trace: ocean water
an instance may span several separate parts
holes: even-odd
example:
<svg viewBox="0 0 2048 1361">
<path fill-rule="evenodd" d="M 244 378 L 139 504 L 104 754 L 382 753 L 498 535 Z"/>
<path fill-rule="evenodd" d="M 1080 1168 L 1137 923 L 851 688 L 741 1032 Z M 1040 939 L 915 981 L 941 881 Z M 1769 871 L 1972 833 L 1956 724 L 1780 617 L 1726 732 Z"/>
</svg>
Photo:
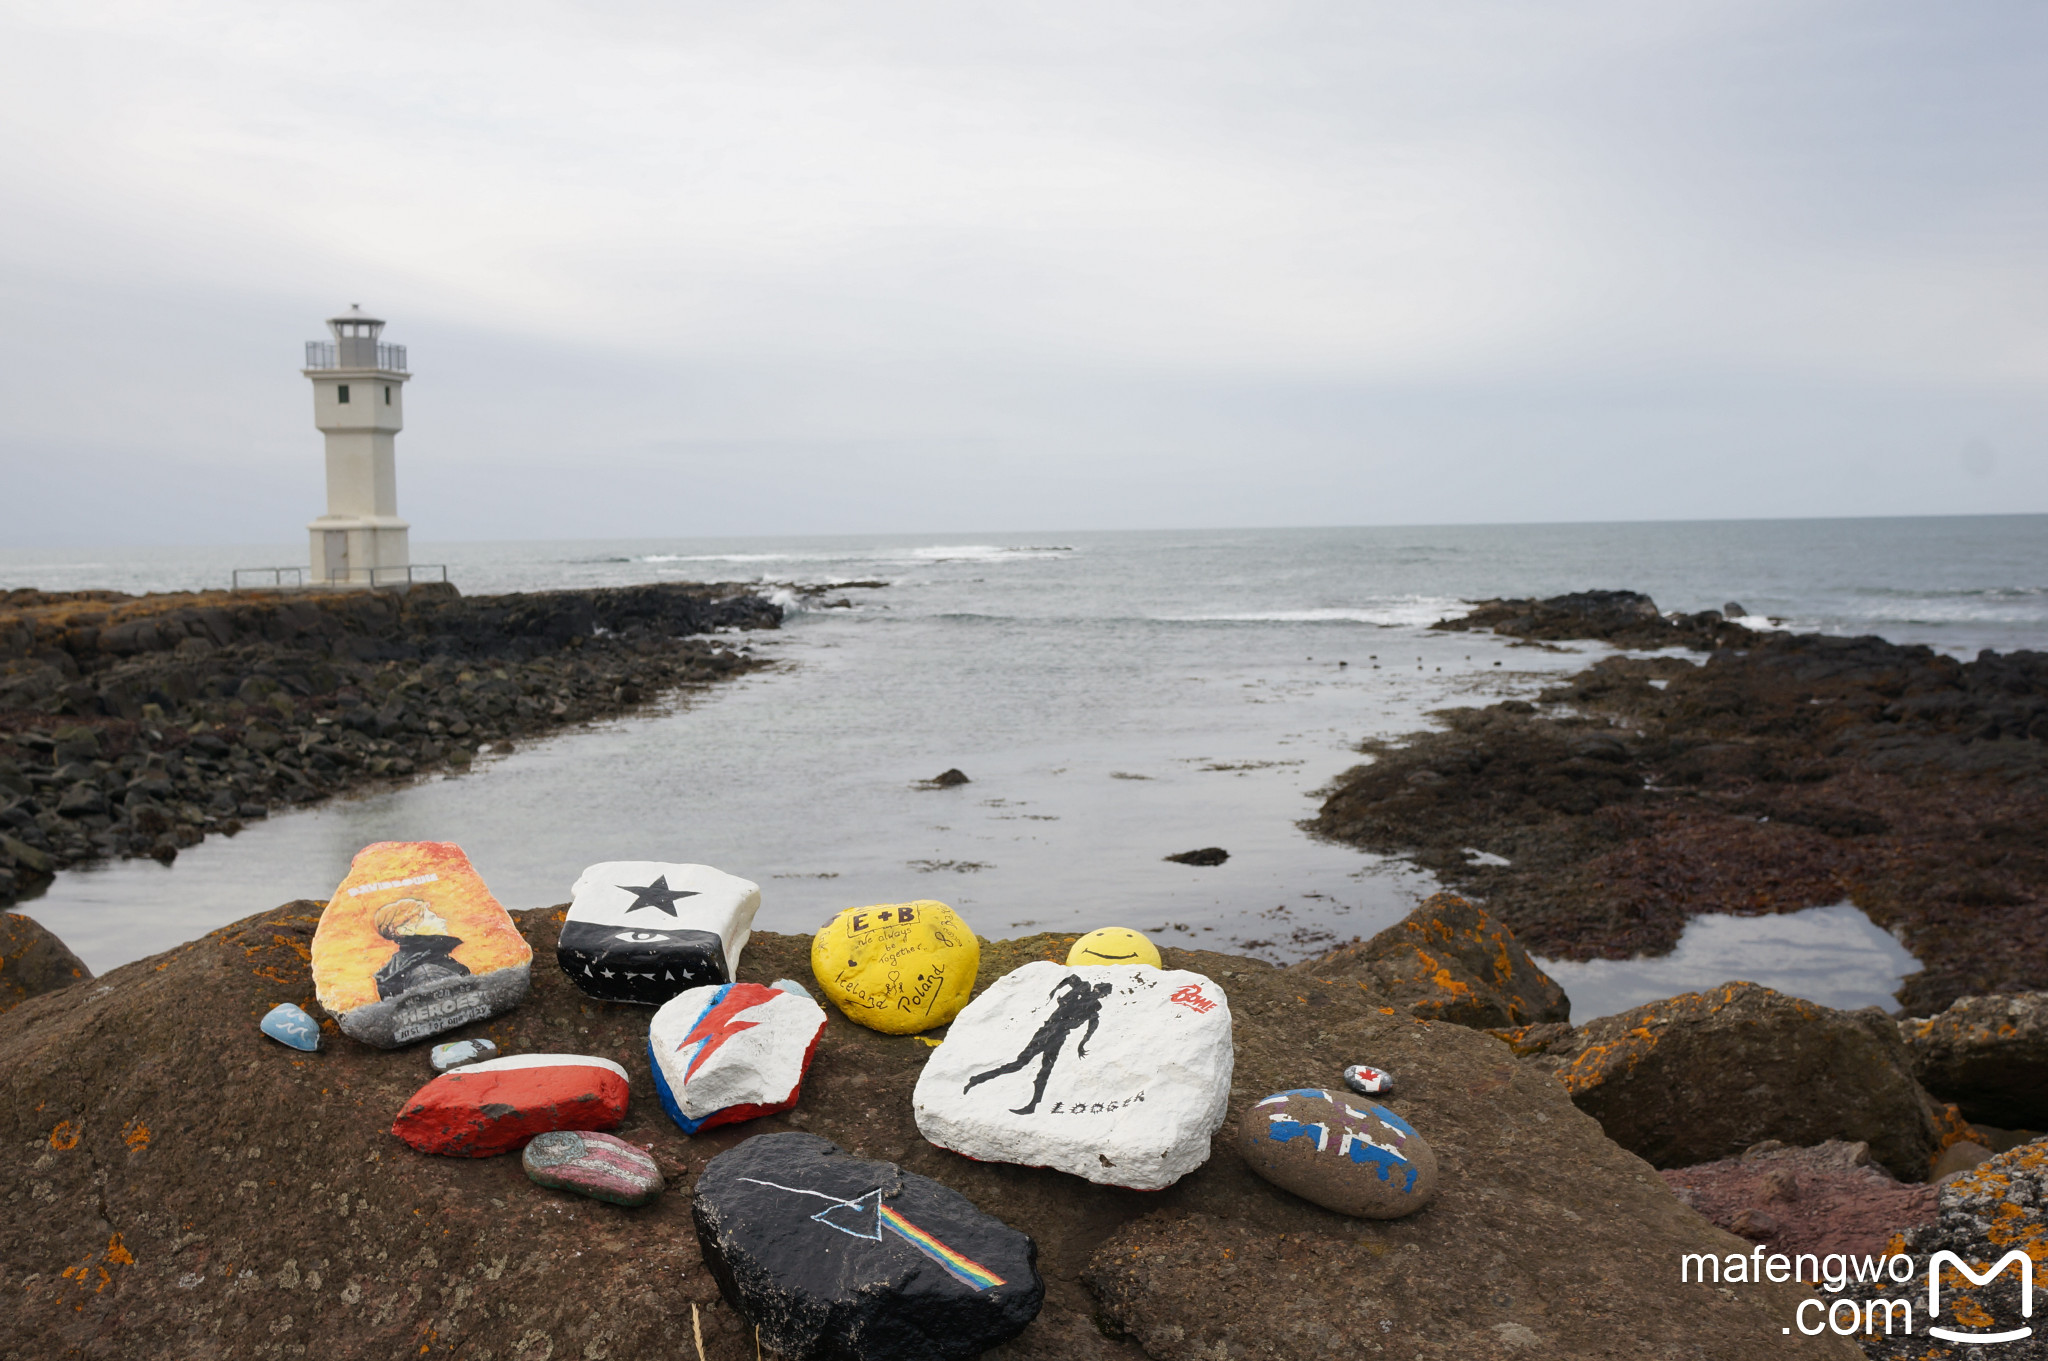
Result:
<svg viewBox="0 0 2048 1361">
<path fill-rule="evenodd" d="M 610 858 L 702 860 L 762 883 L 761 928 L 809 931 L 843 906 L 929 897 L 952 903 L 987 937 L 1129 924 L 1162 940 L 1291 960 L 1385 927 L 1435 886 L 1408 865 L 1310 839 L 1298 826 L 1364 738 L 1417 730 L 1435 709 L 1530 694 L 1606 651 L 1594 643 L 1556 654 L 1426 627 L 1476 598 L 1619 586 L 1649 591 L 1665 609 L 1719 608 L 1728 601 L 1793 628 L 1882 635 L 1970 657 L 1980 648 L 2048 647 L 2048 516 L 1961 519 L 450 544 L 419 548 L 468 593 L 665 580 L 755 581 L 792 607 L 783 630 L 739 638 L 774 666 L 653 714 L 558 735 L 450 776 L 285 814 L 185 852 L 172 867 L 128 861 L 65 873 L 45 896 L 23 906 L 101 970 L 294 897 L 327 897 L 356 849 L 374 839 L 457 840 L 508 906 L 560 903 L 583 865 Z M 1584 992 L 1577 1019 L 1726 978 L 1783 962 L 1786 931 L 1799 932 L 1799 969 L 1773 976 L 1830 1004 L 1885 1004 L 1911 959 L 1875 945 L 1867 919 L 1849 907 L 1782 919 L 1701 919 L 1674 953 L 1629 984 L 1614 972 L 1559 966 Z M 285 549 L 0 552 L 0 587 L 182 589 L 223 584 L 231 568 L 292 560 Z M 1165 855 L 1213 845 L 1231 857 L 1212 869 L 1169 863 Z M 917 783 L 954 766 L 972 783 L 939 791 Z M 885 583 L 804 597 L 796 587 L 849 580 Z"/>
</svg>

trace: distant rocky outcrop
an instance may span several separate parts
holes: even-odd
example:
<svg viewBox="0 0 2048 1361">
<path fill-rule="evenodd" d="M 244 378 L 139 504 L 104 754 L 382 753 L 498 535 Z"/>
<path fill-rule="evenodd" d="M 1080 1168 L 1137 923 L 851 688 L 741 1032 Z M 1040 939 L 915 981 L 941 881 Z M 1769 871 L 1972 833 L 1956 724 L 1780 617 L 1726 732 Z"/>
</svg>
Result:
<svg viewBox="0 0 2048 1361">
<path fill-rule="evenodd" d="M 696 1357 L 732 1361 L 755 1356 L 753 1331 L 723 1299 L 692 1232 L 689 1195 L 711 1159 L 756 1134 L 799 1129 L 938 1181 L 1036 1241 L 1047 1295 L 1038 1318 L 990 1358 L 1316 1361 L 1373 1345 L 1435 1361 L 1505 1361 L 1604 1354 L 1853 1359 L 1844 1339 L 1780 1334 L 1802 1295 L 1770 1284 L 1726 1292 L 1675 1284 L 1680 1253 L 1736 1254 L 1749 1247 L 1680 1204 L 1648 1166 L 1610 1142 L 1557 1085 L 1475 1029 L 1383 1014 L 1361 988 L 1227 955 L 1167 949 L 1166 965 L 1200 972 L 1228 992 L 1236 1039 L 1230 1114 L 1207 1163 L 1163 1192 L 1122 1191 L 1044 1169 L 971 1161 L 926 1144 L 913 1123 L 911 1092 L 931 1046 L 831 1016 L 795 1110 L 685 1137 L 652 1098 L 645 1008 L 591 1001 L 556 970 L 536 970 L 532 995 L 515 1011 L 460 1032 L 492 1038 L 506 1054 L 576 1052 L 621 1063 L 633 1089 L 619 1137 L 652 1153 L 669 1191 L 636 1210 L 534 1185 L 515 1156 L 453 1158 L 418 1155 L 390 1134 L 393 1116 L 431 1074 L 426 1049 L 371 1050 L 329 1030 L 320 1053 L 298 1053 L 258 1033 L 257 1020 L 281 1000 L 313 1005 L 306 950 L 321 904 L 304 902 L 259 915 L 0 1015 L 0 1314 L 0 1354 L 113 1358 L 317 1356 L 327 1361 L 448 1353 L 498 1358 Z M 1344 1066 L 1364 1058 L 1399 1070 L 1399 1094 L 1383 1103 L 1427 1138 L 1441 1165 L 1440 1191 L 1423 1212 L 1389 1222 L 1344 1218 L 1261 1180 L 1234 1152 L 1235 1121 L 1268 1092 L 1337 1084 Z M 739 969 L 745 982 L 807 974 L 810 939 L 756 932 Z M 1042 936 L 986 946 L 981 986 L 1031 959 L 1063 960 L 1073 938 Z M 552 952 L 562 909 L 515 913 L 535 954 Z"/>
<path fill-rule="evenodd" d="M 1476 602 L 1469 614 L 1440 621 L 1433 627 L 1456 631 L 1485 628 L 1506 636 L 1536 640 L 1596 639 L 1627 647 L 1650 648 L 1682 646 L 1703 650 L 1718 646 L 1743 646 L 1758 636 L 1720 611 L 1707 610 L 1692 614 L 1664 615 L 1649 596 L 1629 590 L 1587 590 L 1544 599 L 1495 599 Z"/>
<path fill-rule="evenodd" d="M 1505 926 L 1473 902 L 1451 893 L 1436 893 L 1403 920 L 1364 942 L 1342 947 L 1292 968 L 1319 978 L 1356 980 L 1375 1004 L 1396 1007 L 1418 1017 L 1489 1029 L 1568 1021 L 1571 1006 L 1563 989 L 1539 969 Z"/>
<path fill-rule="evenodd" d="M 1669 951 L 1692 914 L 1783 912 L 1853 900 L 1926 965 L 1898 993 L 1908 1011 L 1927 1016 L 1963 995 L 2048 989 L 2048 795 L 2048 653 L 1983 654 L 1969 662 L 1878 639 L 1752 631 L 1715 616 L 1670 618 L 1633 593 L 1592 592 L 1545 601 L 1491 602 L 1441 627 L 1489 627 L 1521 639 L 1593 638 L 1632 648 L 1686 646 L 1712 650 L 1705 658 L 1610 656 L 1536 696 L 1438 714 L 1443 729 L 1360 746 L 1372 760 L 1337 779 L 1312 826 L 1319 834 L 1383 854 L 1403 854 L 1450 886 L 1478 897 L 1530 950 L 1550 958 L 1620 958 Z"/>
<path fill-rule="evenodd" d="M 776 627 L 781 609 L 743 587 L 676 584 L 472 597 L 436 583 L 406 592 L 180 593 L 134 597 L 108 592 L 0 592 L 0 905 L 40 890 L 57 868 L 104 856 L 150 855 L 166 862 L 210 832 L 233 830 L 276 807 L 309 802 L 364 783 L 465 766 L 488 743 L 618 713 L 677 686 L 737 674 L 757 663 L 731 646 L 697 637 L 713 629 Z"/>
</svg>

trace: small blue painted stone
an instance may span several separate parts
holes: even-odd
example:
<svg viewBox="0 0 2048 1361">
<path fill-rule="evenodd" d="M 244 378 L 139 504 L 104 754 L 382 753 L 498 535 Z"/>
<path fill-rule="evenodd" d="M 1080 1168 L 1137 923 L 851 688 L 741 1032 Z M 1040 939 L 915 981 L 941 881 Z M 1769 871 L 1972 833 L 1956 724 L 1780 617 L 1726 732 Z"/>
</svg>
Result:
<svg viewBox="0 0 2048 1361">
<path fill-rule="evenodd" d="M 318 1051 L 320 1044 L 319 1024 L 303 1009 L 293 1003 L 282 1003 L 273 1008 L 260 1022 L 260 1028 L 263 1033 L 293 1048 L 308 1052 Z"/>
<path fill-rule="evenodd" d="M 430 1050 L 430 1065 L 437 1074 L 499 1057 L 499 1048 L 493 1041 L 481 1037 L 437 1044 Z"/>
<path fill-rule="evenodd" d="M 786 978 L 775 980 L 770 986 L 775 989 L 794 994 L 815 1001 L 815 997 L 799 982 L 792 979 Z"/>
<path fill-rule="evenodd" d="M 1401 1117 L 1385 1107 L 1343 1093 L 1319 1089 L 1298 1089 L 1266 1097 L 1240 1116 L 1237 1146 L 1249 1167 L 1268 1181 L 1332 1211 L 1360 1217 L 1391 1219 L 1411 1214 L 1429 1204 L 1437 1189 L 1438 1163 L 1425 1138 Z"/>
</svg>

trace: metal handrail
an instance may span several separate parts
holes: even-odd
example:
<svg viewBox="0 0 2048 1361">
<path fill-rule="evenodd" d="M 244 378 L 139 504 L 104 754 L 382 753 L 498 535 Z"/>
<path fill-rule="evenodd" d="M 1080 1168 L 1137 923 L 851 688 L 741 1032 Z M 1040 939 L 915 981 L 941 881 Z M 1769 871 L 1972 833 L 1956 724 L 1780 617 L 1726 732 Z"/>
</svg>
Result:
<svg viewBox="0 0 2048 1361">
<path fill-rule="evenodd" d="M 380 575 L 390 573 L 404 573 L 403 579 L 409 584 L 422 581 L 447 581 L 447 570 L 445 564 L 408 564 L 402 567 L 377 567 L 365 569 L 369 574 L 369 583 L 374 585 L 397 580 L 397 577 Z M 423 575 L 431 571 L 433 576 Z"/>
<path fill-rule="evenodd" d="M 305 344 L 305 370 L 333 370 L 342 368 L 337 344 L 332 341 L 309 340 Z M 375 344 L 375 367 L 380 370 L 401 373 L 407 372 L 407 347 L 403 345 L 379 343 Z"/>
<path fill-rule="evenodd" d="M 351 568 L 344 576 L 315 579 L 315 586 L 349 585 L 377 586 L 402 582 L 408 584 L 448 580 L 446 564 L 409 564 L 401 566 L 384 566 L 364 568 Z M 241 578 L 246 574 L 253 576 L 271 574 L 270 586 L 281 589 L 287 584 L 281 579 L 285 573 L 291 573 L 295 579 L 291 585 L 305 588 L 307 568 L 296 566 L 240 568 L 233 570 L 233 588 L 244 589 Z"/>
<path fill-rule="evenodd" d="M 240 568 L 233 570 L 233 589 L 239 590 L 244 588 L 241 579 L 244 574 L 255 575 L 269 573 L 272 577 L 271 586 L 281 588 L 286 584 L 282 580 L 282 575 L 288 572 L 294 574 L 295 580 L 293 584 L 303 586 L 306 568 L 295 566 L 280 566 L 276 567 Z"/>
</svg>

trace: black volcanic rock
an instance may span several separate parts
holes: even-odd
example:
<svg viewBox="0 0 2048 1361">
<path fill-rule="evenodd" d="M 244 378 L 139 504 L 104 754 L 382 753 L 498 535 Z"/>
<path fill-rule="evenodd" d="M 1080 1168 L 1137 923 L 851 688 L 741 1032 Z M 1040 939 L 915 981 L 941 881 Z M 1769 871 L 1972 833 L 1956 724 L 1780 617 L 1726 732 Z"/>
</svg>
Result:
<svg viewBox="0 0 2048 1361">
<path fill-rule="evenodd" d="M 1212 867 L 1225 863 L 1229 857 L 1227 850 L 1220 847 L 1207 847 L 1170 855 L 1163 858 L 1169 862 L 1205 867 Z"/>
<path fill-rule="evenodd" d="M 704 1259 L 727 1299 L 759 1328 L 760 1343 L 791 1361 L 917 1361 L 971 1357 L 1016 1335 L 1038 1314 L 1045 1294 L 1034 1240 L 980 1211 L 960 1193 L 887 1162 L 856 1157 L 819 1135 L 792 1132 L 758 1135 L 709 1162 L 697 1184 L 691 1209 Z"/>
<path fill-rule="evenodd" d="M 211 832 L 233 833 L 247 820 L 370 784 L 467 767 L 479 750 L 511 751 L 510 741 L 613 715 L 677 688 L 742 674 L 762 662 L 705 633 L 778 626 L 781 608 L 742 585 L 665 584 L 465 598 L 443 582 L 404 591 L 122 593 L 0 591 L 0 832 L 16 844 L 0 844 L 0 907 L 33 895 L 59 869 L 99 857 L 148 855 L 166 863 Z"/>
</svg>

